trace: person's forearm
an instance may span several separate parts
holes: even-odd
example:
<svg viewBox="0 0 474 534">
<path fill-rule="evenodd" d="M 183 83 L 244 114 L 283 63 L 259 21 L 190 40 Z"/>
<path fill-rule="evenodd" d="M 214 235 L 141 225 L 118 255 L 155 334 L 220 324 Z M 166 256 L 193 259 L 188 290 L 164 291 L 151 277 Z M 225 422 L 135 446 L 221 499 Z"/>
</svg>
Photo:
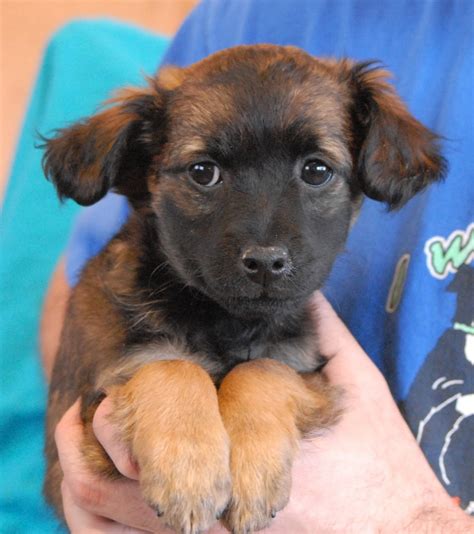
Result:
<svg viewBox="0 0 474 534">
<path fill-rule="evenodd" d="M 427 507 L 419 512 L 403 529 L 400 525 L 399 532 L 419 534 L 463 534 L 474 533 L 474 519 L 469 516 L 463 511 L 454 505 L 445 508 L 435 507 Z"/>
<path fill-rule="evenodd" d="M 61 258 L 52 277 L 44 302 L 40 330 L 40 345 L 44 372 L 47 380 L 49 382 L 59 344 L 60 337 L 70 291 L 66 278 L 65 269 L 65 261 Z"/>
</svg>

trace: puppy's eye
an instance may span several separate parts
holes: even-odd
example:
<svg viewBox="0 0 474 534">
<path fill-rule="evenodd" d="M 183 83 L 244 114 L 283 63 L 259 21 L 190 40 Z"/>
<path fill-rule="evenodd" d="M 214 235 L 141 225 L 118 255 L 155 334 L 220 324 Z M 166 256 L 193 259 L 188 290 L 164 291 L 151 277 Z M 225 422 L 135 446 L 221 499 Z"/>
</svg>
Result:
<svg viewBox="0 0 474 534">
<path fill-rule="evenodd" d="M 190 176 L 193 181 L 202 186 L 207 187 L 211 187 L 216 185 L 222 182 L 220 170 L 218 166 L 210 162 L 200 162 L 190 166 L 188 171 Z"/>
<path fill-rule="evenodd" d="M 330 181 L 333 176 L 333 170 L 320 160 L 315 159 L 306 162 L 303 167 L 301 173 L 301 177 L 304 181 L 310 185 L 315 186 L 321 186 L 325 184 Z"/>
</svg>

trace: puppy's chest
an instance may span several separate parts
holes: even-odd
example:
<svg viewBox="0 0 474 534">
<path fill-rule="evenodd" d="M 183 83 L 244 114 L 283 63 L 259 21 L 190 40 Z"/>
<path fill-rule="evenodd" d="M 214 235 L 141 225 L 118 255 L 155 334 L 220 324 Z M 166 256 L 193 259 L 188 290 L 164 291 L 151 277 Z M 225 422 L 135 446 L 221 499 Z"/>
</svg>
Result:
<svg viewBox="0 0 474 534">
<path fill-rule="evenodd" d="M 298 372 L 311 372 L 318 368 L 323 361 L 318 352 L 314 334 L 308 331 L 277 336 L 273 333 L 244 331 L 223 333 L 220 329 L 216 331 L 211 328 L 205 331 L 192 331 L 177 333 L 160 334 L 144 343 L 135 343 L 126 347 L 119 360 L 103 372 L 96 385 L 97 389 L 106 390 L 108 386 L 126 381 L 140 368 L 148 363 L 163 360 L 188 360 L 200 365 L 209 373 L 215 382 L 219 383 L 232 368 L 241 363 L 261 358 L 271 358 L 287 364 Z"/>
<path fill-rule="evenodd" d="M 235 362 L 233 366 L 244 361 L 248 361 L 263 358 L 268 358 L 277 360 L 288 365 L 299 372 L 312 372 L 320 366 L 322 359 L 319 354 L 314 340 L 307 338 L 294 338 L 292 339 L 282 340 L 275 342 L 260 342 L 250 343 L 247 347 L 228 353 L 226 360 Z"/>
<path fill-rule="evenodd" d="M 257 335 L 255 337 L 242 335 L 229 340 L 224 338 L 217 340 L 210 338 L 198 339 L 190 335 L 188 346 L 192 355 L 202 355 L 205 360 L 211 362 L 211 367 L 218 369 L 218 373 L 224 375 L 237 365 L 244 362 L 262 358 L 269 358 L 278 360 L 292 367 L 299 372 L 307 372 L 312 371 L 318 366 L 319 357 L 314 339 L 307 335 L 295 336 L 281 336 L 277 340 L 273 336 Z"/>
<path fill-rule="evenodd" d="M 196 339 L 189 343 L 183 343 L 180 339 L 175 342 L 165 341 L 152 342 L 145 345 L 136 347 L 130 352 L 128 357 L 135 361 L 145 363 L 158 360 L 173 359 L 183 359 L 191 361 L 200 365 L 218 382 L 234 367 L 239 364 L 248 361 L 263 358 L 269 358 L 277 360 L 290 366 L 299 372 L 312 372 L 319 366 L 321 360 L 314 345 L 306 338 L 292 338 L 284 340 L 275 341 L 259 339 L 242 344 L 236 340 L 235 344 L 224 348 L 218 345 L 207 342 L 196 343 Z"/>
</svg>

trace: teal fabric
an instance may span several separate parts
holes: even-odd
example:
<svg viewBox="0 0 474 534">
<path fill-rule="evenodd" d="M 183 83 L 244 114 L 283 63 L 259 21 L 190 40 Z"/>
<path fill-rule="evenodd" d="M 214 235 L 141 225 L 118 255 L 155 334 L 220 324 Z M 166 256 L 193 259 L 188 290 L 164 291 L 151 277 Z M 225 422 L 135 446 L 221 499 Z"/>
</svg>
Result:
<svg viewBox="0 0 474 534">
<path fill-rule="evenodd" d="M 168 45 L 167 39 L 118 22 L 103 20 L 84 20 L 68 24 L 53 36 L 46 50 L 25 120 L 11 174 L 1 217 L 0 252 L 0 387 L 1 391 L 0 412 L 0 533 L 47 533 L 60 531 L 59 525 L 43 502 L 41 492 L 44 464 L 42 455 L 44 416 L 46 395 L 38 348 L 38 333 L 41 304 L 49 278 L 66 243 L 70 227 L 78 208 L 70 202 L 60 206 L 51 184 L 44 179 L 41 167 L 41 150 L 35 149 L 38 133 L 48 135 L 53 131 L 93 112 L 113 89 L 129 84 L 143 84 L 144 75 L 155 71 Z"/>
</svg>

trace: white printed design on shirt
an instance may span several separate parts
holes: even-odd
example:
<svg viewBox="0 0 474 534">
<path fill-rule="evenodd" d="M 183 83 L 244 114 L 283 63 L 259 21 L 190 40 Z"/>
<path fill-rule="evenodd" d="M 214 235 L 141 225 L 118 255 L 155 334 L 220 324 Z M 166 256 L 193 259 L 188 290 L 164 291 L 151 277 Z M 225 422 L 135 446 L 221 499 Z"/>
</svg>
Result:
<svg viewBox="0 0 474 534">
<path fill-rule="evenodd" d="M 474 268 L 464 263 L 460 265 L 445 291 L 456 294 L 456 306 L 450 327 L 444 330 L 427 356 L 418 372 L 402 405 L 405 416 L 417 440 L 424 452 L 432 468 L 451 496 L 459 498 L 462 508 L 470 514 L 474 514 L 474 478 L 472 474 L 472 439 L 474 428 L 474 311 L 473 306 Z"/>
<path fill-rule="evenodd" d="M 426 416 L 420 421 L 416 438 L 418 443 L 422 444 L 424 430 L 432 418 L 453 403 L 455 410 L 459 415 L 455 420 L 452 426 L 446 434 L 444 439 L 444 443 L 439 453 L 438 462 L 439 468 L 443 482 L 448 486 L 452 483 L 446 468 L 445 459 L 454 436 L 461 426 L 465 419 L 474 415 L 474 390 L 473 393 L 463 394 L 458 392 L 444 400 L 437 405 L 432 407 Z M 436 379 L 431 386 L 434 391 L 440 388 L 444 390 L 452 388 L 455 390 L 457 386 L 464 384 L 464 380 L 456 379 L 451 379 L 443 376 Z M 474 335 L 467 332 L 466 337 L 464 354 L 467 361 L 471 363 L 474 373 Z M 465 510 L 469 513 L 474 514 L 474 501 L 471 501 Z M 473 332 L 474 330 L 474 322 L 471 326 Z M 455 323 L 454 328 L 457 329 Z"/>
</svg>

